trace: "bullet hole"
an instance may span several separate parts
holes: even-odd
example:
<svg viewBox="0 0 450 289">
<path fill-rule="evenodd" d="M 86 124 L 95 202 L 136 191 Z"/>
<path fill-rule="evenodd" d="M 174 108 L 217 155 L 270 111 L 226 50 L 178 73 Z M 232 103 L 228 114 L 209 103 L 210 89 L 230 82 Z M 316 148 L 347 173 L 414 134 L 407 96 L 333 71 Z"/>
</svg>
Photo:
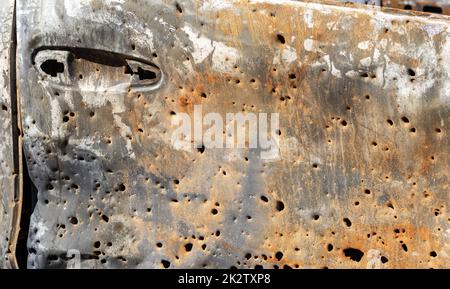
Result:
<svg viewBox="0 0 450 289">
<path fill-rule="evenodd" d="M 366 95 L 365 97 L 368 101 L 370 99 L 370 95 Z"/>
<path fill-rule="evenodd" d="M 406 244 L 404 242 L 401 246 L 404 251 L 407 252 L 408 252 L 408 248 Z"/>
<path fill-rule="evenodd" d="M 281 201 L 277 201 L 276 204 L 276 210 L 280 212 L 280 211 L 284 210 L 285 206 L 283 202 Z"/>
<path fill-rule="evenodd" d="M 371 194 L 371 191 L 369 189 L 365 189 L 364 192 L 366 194 Z"/>
<path fill-rule="evenodd" d="M 411 134 L 412 133 L 415 133 L 416 131 L 416 127 L 415 129 L 414 127 L 410 129 Z"/>
<path fill-rule="evenodd" d="M 377 146 L 377 142 L 373 141 L 375 142 L 372 142 L 373 147 L 374 146 Z"/>
<path fill-rule="evenodd" d="M 64 64 L 54 59 L 48 59 L 42 63 L 40 67 L 42 70 L 44 72 L 49 75 L 53 77 L 56 77 L 58 73 L 63 73 L 64 71 Z"/>
<path fill-rule="evenodd" d="M 347 127 L 347 121 L 346 120 L 342 120 L 341 123 L 341 125 L 345 127 L 346 125 Z"/>
<path fill-rule="evenodd" d="M 122 183 L 118 185 L 118 190 L 121 191 L 125 191 L 126 190 L 126 186 Z"/>
<path fill-rule="evenodd" d="M 255 83 L 256 81 L 256 80 L 252 78 L 250 81 L 251 83 Z"/>
<path fill-rule="evenodd" d="M 281 130 L 277 129 L 276 132 L 277 135 L 281 135 Z"/>
<path fill-rule="evenodd" d="M 70 220 L 70 223 L 74 225 L 78 224 L 78 219 L 75 217 L 70 217 L 69 222 Z"/>
<path fill-rule="evenodd" d="M 100 248 L 101 242 L 100 241 L 96 241 L 94 244 L 94 248 Z"/>
<path fill-rule="evenodd" d="M 160 242 L 156 243 L 156 245 L 158 248 L 162 248 L 163 246 L 164 245 Z"/>
<path fill-rule="evenodd" d="M 83 79 L 83 75 L 81 73 L 79 76 L 79 79 Z"/>
<path fill-rule="evenodd" d="M 441 133 L 441 129 L 440 128 L 436 128 L 435 131 L 437 133 Z"/>
<path fill-rule="evenodd" d="M 176 9 L 180 14 L 183 13 L 182 9 L 179 3 L 177 3 L 175 4 L 176 8 Z"/>
<path fill-rule="evenodd" d="M 318 164 L 317 163 L 313 163 L 312 166 L 313 168 L 317 169 L 318 168 Z"/>
<path fill-rule="evenodd" d="M 54 186 L 50 183 L 48 183 L 47 186 L 47 190 L 53 190 L 54 188 Z"/>
<path fill-rule="evenodd" d="M 92 111 L 88 114 L 90 114 L 90 117 L 94 117 L 95 116 L 95 112 L 93 111 Z"/>
<path fill-rule="evenodd" d="M 313 217 L 313 219 L 317 221 L 318 219 L 319 221 L 320 216 L 317 214 L 315 214 L 311 217 Z"/>
<path fill-rule="evenodd" d="M 405 123 L 409 123 L 410 122 L 408 118 L 404 116 L 400 119 Z"/>
<path fill-rule="evenodd" d="M 435 251 L 431 251 L 430 254 L 431 257 L 437 257 L 437 253 Z"/>
<path fill-rule="evenodd" d="M 416 75 L 415 71 L 410 68 L 407 70 L 409 76 L 413 77 L 414 76 Z"/>
<path fill-rule="evenodd" d="M 188 243 L 184 245 L 186 252 L 190 252 L 192 250 L 193 246 L 193 244 L 192 243 Z"/>
<path fill-rule="evenodd" d="M 6 105 L 2 104 L 1 108 L 2 108 L 3 111 L 7 111 L 8 109 Z"/>
<path fill-rule="evenodd" d="M 281 44 L 285 44 L 286 40 L 285 42 L 285 37 L 283 35 L 279 34 L 277 34 L 277 39 Z"/>
<path fill-rule="evenodd" d="M 364 254 L 361 250 L 354 248 L 347 248 L 343 250 L 344 255 L 352 260 L 356 262 L 359 262 L 362 258 Z"/>
<path fill-rule="evenodd" d="M 221 233 L 218 229 L 215 233 L 216 237 L 219 237 Z"/>
<path fill-rule="evenodd" d="M 102 214 L 101 218 L 103 218 L 101 219 L 107 223 L 109 222 L 109 217 L 103 214 Z"/>
<path fill-rule="evenodd" d="M 201 153 L 202 154 L 203 154 L 205 150 L 205 146 L 202 144 L 201 146 L 197 148 L 197 151 Z"/>
<path fill-rule="evenodd" d="M 207 97 L 206 93 L 202 92 L 201 95 L 202 98 L 207 98 Z"/>
<path fill-rule="evenodd" d="M 289 74 L 289 78 L 292 79 L 296 79 L 296 75 L 294 73 L 290 73 L 292 74 Z"/>
<path fill-rule="evenodd" d="M 394 124 L 392 120 L 391 119 L 387 119 L 387 123 L 391 126 L 395 125 Z"/>
<path fill-rule="evenodd" d="M 161 261 L 161 265 L 162 264 L 164 268 L 169 268 L 171 263 L 169 261 L 162 259 Z"/>
<path fill-rule="evenodd" d="M 136 49 L 135 44 L 131 44 L 132 51 L 133 50 L 135 50 Z"/>
<path fill-rule="evenodd" d="M 178 179 L 174 179 L 173 183 L 174 181 L 174 184 L 178 185 L 180 182 Z"/>
<path fill-rule="evenodd" d="M 205 250 L 207 246 L 206 244 L 202 244 L 201 248 L 203 249 L 201 250 Z"/>
<path fill-rule="evenodd" d="M 369 76 L 367 72 L 362 72 L 361 74 L 360 72 L 360 77 L 365 78 L 367 78 Z"/>
<path fill-rule="evenodd" d="M 381 259 L 380 257 L 382 263 L 384 264 L 388 262 L 389 261 L 387 257 L 383 256 L 381 256 Z"/>
<path fill-rule="evenodd" d="M 357 200 L 354 204 L 355 206 L 359 206 L 360 204 L 359 200 L 358 202 Z"/>
<path fill-rule="evenodd" d="M 218 210 L 214 208 L 211 210 L 211 212 L 213 215 L 217 215 L 218 214 Z"/>
<path fill-rule="evenodd" d="M 268 202 L 268 198 L 265 196 L 263 195 L 259 198 L 264 202 Z"/>
<path fill-rule="evenodd" d="M 275 257 L 279 262 L 283 257 L 283 253 L 279 251 L 277 253 L 276 251 Z"/>
<path fill-rule="evenodd" d="M 333 246 L 332 244 L 328 244 L 327 246 L 327 250 L 328 252 L 332 251 L 334 247 Z"/>
<path fill-rule="evenodd" d="M 245 257 L 248 261 L 251 257 L 252 256 L 251 253 L 247 253 L 245 256 Z"/>
<path fill-rule="evenodd" d="M 345 218 L 343 220 L 347 227 L 351 227 L 352 226 L 352 222 L 349 220 L 351 219 Z"/>
</svg>

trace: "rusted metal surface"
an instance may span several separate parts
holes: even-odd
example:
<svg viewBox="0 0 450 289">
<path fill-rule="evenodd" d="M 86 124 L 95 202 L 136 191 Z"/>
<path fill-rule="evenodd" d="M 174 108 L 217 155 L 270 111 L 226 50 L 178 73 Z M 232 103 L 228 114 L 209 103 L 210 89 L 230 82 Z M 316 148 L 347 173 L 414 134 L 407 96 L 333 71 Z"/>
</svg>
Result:
<svg viewBox="0 0 450 289">
<path fill-rule="evenodd" d="M 11 82 L 15 80 L 14 74 L 15 68 L 11 68 L 11 58 L 15 56 L 11 46 L 12 41 L 14 0 L 0 1 L 0 109 L 0 215 L 0 268 L 12 268 L 17 267 L 14 250 L 16 244 L 20 211 L 19 177 L 18 170 L 18 144 L 13 140 L 18 136 L 14 134 L 12 127 L 17 127 L 17 123 L 13 119 L 14 113 L 16 109 L 16 104 L 11 96 L 12 91 Z"/>
<path fill-rule="evenodd" d="M 18 69 L 25 152 L 31 177 L 40 192 L 30 225 L 28 266 L 32 268 L 65 267 L 71 261 L 66 252 L 79 251 L 82 268 L 165 268 L 291 267 L 310 268 L 428 268 L 449 267 L 449 159 L 450 49 L 449 18 L 444 16 L 421 16 L 369 7 L 284 1 L 94 1 L 18 0 Z M 177 149 L 170 140 L 176 128 L 172 123 L 173 116 L 185 113 L 193 117 L 195 105 L 201 105 L 204 113 L 217 113 L 224 118 L 226 113 L 279 113 L 279 148 L 272 158 L 261 158 L 261 149 Z M 151 77 L 141 80 L 140 67 L 144 67 Z"/>
</svg>

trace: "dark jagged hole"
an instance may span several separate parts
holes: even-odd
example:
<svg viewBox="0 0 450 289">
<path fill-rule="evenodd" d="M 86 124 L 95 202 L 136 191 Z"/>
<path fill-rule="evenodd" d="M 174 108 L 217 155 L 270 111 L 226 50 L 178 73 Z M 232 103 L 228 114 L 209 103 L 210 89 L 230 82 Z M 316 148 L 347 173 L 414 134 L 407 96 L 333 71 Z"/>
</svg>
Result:
<svg viewBox="0 0 450 289">
<path fill-rule="evenodd" d="M 387 257 L 383 256 L 381 256 L 381 261 L 383 264 L 388 262 L 389 261 Z"/>
<path fill-rule="evenodd" d="M 193 246 L 193 244 L 192 243 L 188 243 L 184 245 L 186 251 L 189 252 L 192 250 Z"/>
<path fill-rule="evenodd" d="M 103 214 L 101 217 L 103 221 L 105 221 L 107 224 L 109 221 L 109 217 L 107 217 L 107 216 Z"/>
<path fill-rule="evenodd" d="M 277 253 L 276 251 L 275 257 L 279 262 L 283 257 L 283 253 L 279 251 Z"/>
<path fill-rule="evenodd" d="M 405 116 L 404 116 L 400 119 L 405 123 L 409 123 L 410 122 L 408 118 Z"/>
<path fill-rule="evenodd" d="M 332 244 L 328 244 L 327 247 L 327 251 L 329 251 L 329 252 L 333 250 L 333 245 Z"/>
<path fill-rule="evenodd" d="M 177 10 L 179 13 L 183 13 L 182 9 L 179 3 L 177 2 L 175 5 Z"/>
<path fill-rule="evenodd" d="M 164 268 L 169 268 L 170 266 L 170 262 L 167 260 L 162 259 L 161 262 Z"/>
<path fill-rule="evenodd" d="M 416 75 L 415 71 L 413 69 L 409 68 L 408 67 L 407 73 L 408 71 L 408 75 L 410 75 L 412 77 Z"/>
<path fill-rule="evenodd" d="M 260 199 L 264 202 L 268 202 L 268 198 L 265 196 L 261 196 Z"/>
<path fill-rule="evenodd" d="M 205 146 L 202 144 L 201 146 L 197 148 L 197 151 L 201 153 L 202 154 L 203 154 L 205 150 Z"/>
<path fill-rule="evenodd" d="M 8 109 L 6 105 L 2 104 L 1 108 L 2 108 L 3 111 L 7 111 Z"/>
<path fill-rule="evenodd" d="M 155 244 L 157 245 L 156 246 L 159 248 L 160 248 L 164 245 L 160 242 L 159 242 Z"/>
<path fill-rule="evenodd" d="M 277 39 L 281 44 L 285 44 L 286 43 L 285 38 L 283 35 L 279 34 L 277 34 Z"/>
<path fill-rule="evenodd" d="M 58 73 L 63 73 L 64 71 L 64 64 L 60 62 L 59 62 L 55 59 L 48 59 L 41 64 L 40 68 L 47 74 L 53 77 L 56 77 Z"/>
<path fill-rule="evenodd" d="M 292 74 L 289 74 L 289 78 L 292 79 L 296 79 L 296 75 L 294 73 L 290 73 Z"/>
<path fill-rule="evenodd" d="M 442 12 L 443 12 L 441 7 L 426 5 L 423 8 L 423 12 L 427 12 L 431 13 L 442 14 Z"/>
<path fill-rule="evenodd" d="M 369 194 L 372 192 L 368 189 L 365 189 L 364 192 L 365 194 Z"/>
<path fill-rule="evenodd" d="M 430 254 L 431 257 L 437 257 L 437 253 L 435 251 L 431 251 Z"/>
<path fill-rule="evenodd" d="M 214 208 L 211 210 L 211 212 L 213 215 L 217 215 L 218 214 L 218 210 Z"/>
<path fill-rule="evenodd" d="M 412 6 L 408 4 L 406 5 L 404 5 L 404 10 L 412 10 Z"/>
<path fill-rule="evenodd" d="M 142 68 L 139 66 L 137 72 L 134 72 L 129 65 L 126 65 L 125 70 L 125 74 L 129 74 L 132 75 L 136 74 L 139 76 L 139 80 L 153 80 L 157 78 L 157 76 L 155 72 L 148 70 L 146 70 Z"/>
<path fill-rule="evenodd" d="M 284 210 L 285 206 L 283 202 L 281 201 L 277 201 L 276 203 L 276 207 L 277 211 L 281 211 Z"/>
<path fill-rule="evenodd" d="M 312 216 L 314 220 L 318 220 L 320 217 L 320 215 L 316 214 L 315 214 Z"/>
<path fill-rule="evenodd" d="M 391 126 L 393 126 L 394 123 L 393 122 L 391 119 L 387 119 L 387 123 Z"/>
<path fill-rule="evenodd" d="M 94 244 L 94 248 L 100 248 L 101 243 L 99 242 L 101 241 L 96 241 Z"/>
<path fill-rule="evenodd" d="M 345 256 L 348 257 L 352 260 L 358 262 L 361 260 L 364 254 L 361 250 L 354 248 L 347 248 L 343 250 Z"/>
</svg>

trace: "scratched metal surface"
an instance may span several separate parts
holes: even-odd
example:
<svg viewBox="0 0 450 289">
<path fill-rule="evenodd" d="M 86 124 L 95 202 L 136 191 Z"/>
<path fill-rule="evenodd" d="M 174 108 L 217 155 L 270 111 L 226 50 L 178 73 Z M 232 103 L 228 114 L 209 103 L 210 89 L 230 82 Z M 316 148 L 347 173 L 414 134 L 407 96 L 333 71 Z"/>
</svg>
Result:
<svg viewBox="0 0 450 289">
<path fill-rule="evenodd" d="M 18 0 L 18 55 L 25 154 L 32 179 L 40 192 L 30 226 L 28 266 L 32 268 L 67 267 L 66 251 L 79 249 L 83 268 L 190 268 L 194 267 L 217 268 L 289 267 L 312 268 L 408 268 L 449 267 L 449 181 L 450 21 L 446 16 L 421 16 L 369 7 L 282 1 L 94 1 Z M 172 145 L 171 115 L 183 112 L 193 115 L 194 104 L 201 104 L 204 112 L 216 112 L 223 116 L 228 112 L 278 112 L 280 117 L 279 156 L 263 160 L 258 149 L 231 149 L 179 150 Z M 145 83 L 125 72 L 127 58 L 155 70 L 156 79 Z M 44 70 L 46 64 L 55 71 Z"/>
<path fill-rule="evenodd" d="M 10 49 L 14 4 L 14 0 L 0 1 L 0 102 L 0 200 L 0 268 L 10 268 L 15 266 L 14 249 L 16 237 L 15 236 L 16 218 L 17 214 L 15 213 L 17 208 L 15 198 L 17 191 L 17 176 L 14 164 L 14 149 L 12 131 L 12 110 L 15 105 L 11 103 L 10 86 Z"/>
</svg>

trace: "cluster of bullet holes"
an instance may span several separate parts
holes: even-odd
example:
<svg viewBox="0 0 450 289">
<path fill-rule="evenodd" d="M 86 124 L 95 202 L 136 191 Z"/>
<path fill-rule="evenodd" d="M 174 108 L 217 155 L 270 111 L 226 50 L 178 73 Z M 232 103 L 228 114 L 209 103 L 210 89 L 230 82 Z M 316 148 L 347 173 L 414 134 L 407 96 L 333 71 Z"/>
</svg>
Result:
<svg viewBox="0 0 450 289">
<path fill-rule="evenodd" d="M 75 117 L 75 113 L 74 112 L 64 111 L 63 114 L 64 114 L 63 118 L 63 122 L 67 123 L 68 121 L 69 123 L 70 118 L 71 118 Z"/>
</svg>

